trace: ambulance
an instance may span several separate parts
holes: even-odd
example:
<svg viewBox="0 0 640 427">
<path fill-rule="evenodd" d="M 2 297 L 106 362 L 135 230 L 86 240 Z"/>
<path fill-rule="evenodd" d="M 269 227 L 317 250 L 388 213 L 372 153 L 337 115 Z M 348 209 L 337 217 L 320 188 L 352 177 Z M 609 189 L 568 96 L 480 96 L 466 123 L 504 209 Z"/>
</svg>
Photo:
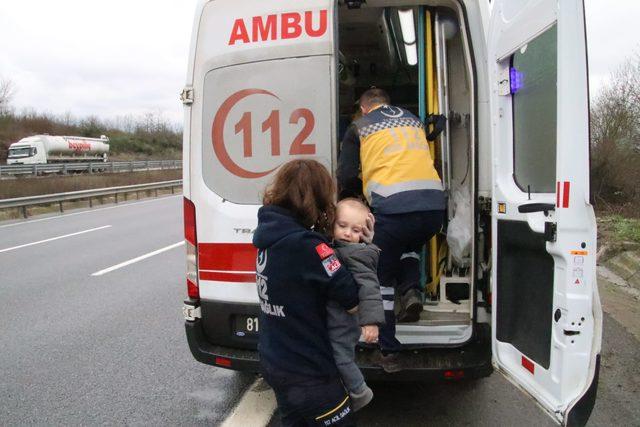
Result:
<svg viewBox="0 0 640 427">
<path fill-rule="evenodd" d="M 181 96 L 184 107 L 184 222 L 187 266 L 186 281 L 188 296 L 183 308 L 188 345 L 196 361 L 239 371 L 258 371 L 259 306 L 255 280 L 256 251 L 251 243 L 263 192 L 280 165 L 294 158 L 316 158 L 335 174 L 341 139 L 354 114 L 359 94 L 374 86 L 387 90 L 394 105 L 410 110 L 423 120 L 431 139 L 430 149 L 448 197 L 446 227 L 426 245 L 421 256 L 424 309 L 417 323 L 398 323 L 397 336 L 405 348 L 404 371 L 388 375 L 372 362 L 376 349 L 362 345 L 357 352 L 358 363 L 369 380 L 455 380 L 481 378 L 497 370 L 533 399 L 560 425 L 585 425 L 595 403 L 600 363 L 602 316 L 596 280 L 596 223 L 589 188 L 589 124 L 587 58 L 583 0 L 281 0 L 277 1 L 201 0 L 196 9 L 186 85 Z"/>
</svg>

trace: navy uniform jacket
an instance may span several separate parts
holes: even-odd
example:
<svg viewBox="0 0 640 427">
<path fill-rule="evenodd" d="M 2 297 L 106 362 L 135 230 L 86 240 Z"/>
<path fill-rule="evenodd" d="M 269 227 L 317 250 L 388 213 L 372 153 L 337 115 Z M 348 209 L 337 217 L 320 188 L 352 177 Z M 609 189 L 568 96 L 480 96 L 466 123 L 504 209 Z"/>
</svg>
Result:
<svg viewBox="0 0 640 427">
<path fill-rule="evenodd" d="M 258 225 L 252 242 L 258 249 L 256 270 L 258 292 L 261 308 L 259 344 L 258 346 L 262 367 L 269 375 L 291 380 L 309 378 L 329 378 L 338 376 L 326 326 L 326 307 L 328 300 L 335 300 L 345 309 L 350 309 L 358 305 L 357 288 L 352 276 L 338 260 L 325 237 L 306 228 L 294 218 L 288 210 L 274 206 L 263 206 L 258 213 Z"/>
</svg>

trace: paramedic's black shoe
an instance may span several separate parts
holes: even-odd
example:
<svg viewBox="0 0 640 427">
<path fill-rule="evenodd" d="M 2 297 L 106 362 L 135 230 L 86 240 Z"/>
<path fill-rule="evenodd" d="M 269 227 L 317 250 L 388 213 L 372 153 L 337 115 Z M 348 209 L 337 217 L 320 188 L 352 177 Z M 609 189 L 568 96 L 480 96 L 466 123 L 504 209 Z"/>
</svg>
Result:
<svg viewBox="0 0 640 427">
<path fill-rule="evenodd" d="M 351 402 L 351 406 L 354 411 L 358 411 L 370 403 L 373 398 L 373 392 L 365 383 L 363 390 L 358 393 L 350 393 Z"/>
<path fill-rule="evenodd" d="M 420 314 L 423 309 L 422 298 L 417 290 L 409 290 L 406 294 L 402 296 L 402 303 L 403 309 L 399 315 L 397 321 L 405 323 L 416 322 L 420 320 Z"/>
<path fill-rule="evenodd" d="M 376 365 L 381 367 L 387 373 L 394 373 L 402 371 L 402 367 L 400 363 L 400 354 L 395 352 L 384 355 L 380 352 L 376 361 L 375 362 Z"/>
</svg>

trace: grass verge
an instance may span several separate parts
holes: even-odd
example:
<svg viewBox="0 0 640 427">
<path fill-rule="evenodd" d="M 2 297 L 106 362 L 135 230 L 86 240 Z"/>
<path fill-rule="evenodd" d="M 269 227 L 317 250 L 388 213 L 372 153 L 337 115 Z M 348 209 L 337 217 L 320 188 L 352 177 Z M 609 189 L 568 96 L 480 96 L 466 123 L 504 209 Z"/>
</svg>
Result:
<svg viewBox="0 0 640 427">
<path fill-rule="evenodd" d="M 640 219 L 626 218 L 620 215 L 609 215 L 598 218 L 598 224 L 600 228 L 599 234 L 607 240 L 611 242 L 625 242 L 640 243 Z"/>
<path fill-rule="evenodd" d="M 628 250 L 638 250 L 640 247 L 640 220 L 633 218 L 627 218 L 618 214 L 612 214 L 608 215 L 600 215 L 597 217 L 598 231 L 598 263 L 602 263 L 621 252 Z"/>
<path fill-rule="evenodd" d="M 179 168 L 172 170 L 164 170 L 124 173 L 113 173 L 89 175 L 88 174 L 71 176 L 56 176 L 32 178 L 25 178 L 9 179 L 0 181 L 0 199 L 4 199 L 84 190 L 146 183 L 182 179 L 182 172 Z"/>
</svg>

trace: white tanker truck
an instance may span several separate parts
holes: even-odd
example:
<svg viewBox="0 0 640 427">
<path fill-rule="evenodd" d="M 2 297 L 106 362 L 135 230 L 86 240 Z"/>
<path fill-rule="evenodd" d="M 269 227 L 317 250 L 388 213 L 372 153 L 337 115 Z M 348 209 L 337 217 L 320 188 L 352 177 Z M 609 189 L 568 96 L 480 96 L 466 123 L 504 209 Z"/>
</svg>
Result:
<svg viewBox="0 0 640 427">
<path fill-rule="evenodd" d="M 109 150 L 109 138 L 103 135 L 99 138 L 91 138 L 72 136 L 62 136 L 36 135 L 30 137 L 24 138 L 17 142 L 10 145 L 8 152 L 7 164 L 36 164 L 91 161 L 99 161 L 106 162 Z"/>
</svg>

